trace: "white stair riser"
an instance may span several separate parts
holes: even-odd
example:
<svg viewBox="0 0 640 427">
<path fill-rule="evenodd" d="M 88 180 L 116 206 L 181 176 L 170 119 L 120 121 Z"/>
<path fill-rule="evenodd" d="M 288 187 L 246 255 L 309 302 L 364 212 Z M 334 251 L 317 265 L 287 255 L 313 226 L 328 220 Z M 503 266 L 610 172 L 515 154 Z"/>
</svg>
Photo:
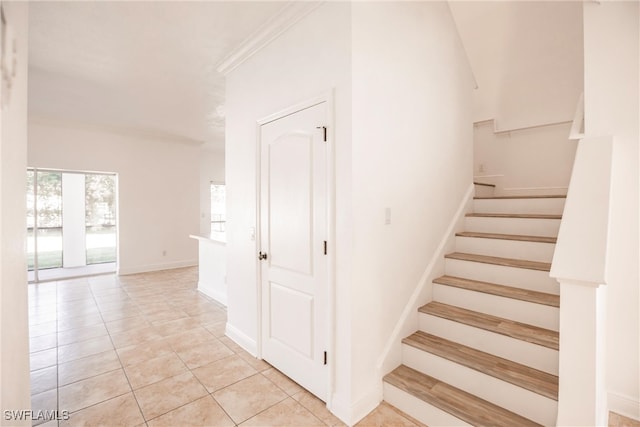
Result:
<svg viewBox="0 0 640 427">
<path fill-rule="evenodd" d="M 512 267 L 447 258 L 445 261 L 445 271 L 447 275 L 481 281 L 521 288 L 558 295 L 559 293 L 559 285 L 557 281 L 549 276 L 549 272 L 543 271 Z"/>
<path fill-rule="evenodd" d="M 434 283 L 433 288 L 433 300 L 439 302 L 523 323 L 555 331 L 559 331 L 559 309 L 554 307 L 480 292 Z"/>
<path fill-rule="evenodd" d="M 429 426 L 469 426 L 471 425 L 450 414 L 392 385 L 385 382 L 383 386 L 383 392 L 384 400 L 417 420 Z"/>
<path fill-rule="evenodd" d="M 495 187 L 485 186 L 475 184 L 475 196 L 478 197 L 490 197 L 494 195 Z"/>
<path fill-rule="evenodd" d="M 534 199 L 474 199 L 473 203 L 474 207 L 474 212 L 479 213 L 502 213 L 525 214 L 547 214 L 562 215 L 565 202 L 565 198 L 536 198 Z"/>
<path fill-rule="evenodd" d="M 551 237 L 557 236 L 560 224 L 560 219 L 519 218 L 487 217 L 465 217 L 465 231 L 510 234 L 527 235 Z"/>
<path fill-rule="evenodd" d="M 548 262 L 552 262 L 555 244 L 547 243 L 487 238 L 470 237 L 456 236 L 456 251 L 459 252 L 510 258 L 525 259 L 533 261 Z"/>
<path fill-rule="evenodd" d="M 545 425 L 554 425 L 557 417 L 557 401 L 470 368 L 428 352 L 423 351 L 408 345 L 403 345 L 403 364 L 446 383 L 538 423 Z"/>
<path fill-rule="evenodd" d="M 558 376 L 558 351 L 542 346 L 500 334 L 424 313 L 419 314 L 419 329 L 427 333 L 440 337 L 528 366 L 553 374 Z"/>
</svg>

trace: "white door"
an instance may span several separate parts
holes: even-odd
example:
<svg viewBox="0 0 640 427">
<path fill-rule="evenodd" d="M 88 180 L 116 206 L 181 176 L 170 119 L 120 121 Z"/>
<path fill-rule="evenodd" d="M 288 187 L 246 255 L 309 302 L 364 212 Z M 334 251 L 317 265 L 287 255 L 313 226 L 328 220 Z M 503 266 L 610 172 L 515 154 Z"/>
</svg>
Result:
<svg viewBox="0 0 640 427">
<path fill-rule="evenodd" d="M 327 261 L 326 250 L 327 228 L 327 178 L 326 101 L 261 126 L 260 159 L 260 241 L 262 257 L 261 265 L 262 323 L 262 358 L 326 402 L 327 394 L 326 353 L 328 316 L 327 311 Z"/>
</svg>

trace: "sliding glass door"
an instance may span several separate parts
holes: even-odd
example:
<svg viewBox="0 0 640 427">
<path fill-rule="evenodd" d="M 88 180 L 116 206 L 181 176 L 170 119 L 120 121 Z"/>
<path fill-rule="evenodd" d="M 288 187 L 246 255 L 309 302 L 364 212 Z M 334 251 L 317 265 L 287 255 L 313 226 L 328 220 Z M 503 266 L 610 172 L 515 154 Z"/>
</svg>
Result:
<svg viewBox="0 0 640 427">
<path fill-rule="evenodd" d="M 59 278 L 114 270 L 117 255 L 116 210 L 116 175 L 78 172 L 29 169 L 27 173 L 27 221 L 28 233 L 27 252 L 30 281 L 38 281 L 44 278 Z M 102 265 L 101 269 L 96 269 L 98 264 Z"/>
</svg>

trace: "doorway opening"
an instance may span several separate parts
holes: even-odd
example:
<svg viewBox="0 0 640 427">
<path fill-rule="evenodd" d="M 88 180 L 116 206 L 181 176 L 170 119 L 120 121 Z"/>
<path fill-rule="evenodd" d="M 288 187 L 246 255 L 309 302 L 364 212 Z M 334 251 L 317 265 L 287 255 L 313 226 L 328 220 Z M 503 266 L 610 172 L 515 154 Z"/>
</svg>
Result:
<svg viewBox="0 0 640 427">
<path fill-rule="evenodd" d="M 95 173 L 27 168 L 27 257 L 29 283 L 98 274 L 112 273 L 116 271 L 117 257 L 117 175 L 113 173 Z"/>
</svg>

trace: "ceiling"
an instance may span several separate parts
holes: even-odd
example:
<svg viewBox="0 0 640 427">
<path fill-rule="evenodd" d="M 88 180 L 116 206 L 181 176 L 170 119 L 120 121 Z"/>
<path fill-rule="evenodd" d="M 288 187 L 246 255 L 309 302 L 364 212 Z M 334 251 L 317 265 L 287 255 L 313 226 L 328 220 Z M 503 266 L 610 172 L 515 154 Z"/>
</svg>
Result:
<svg viewBox="0 0 640 427">
<path fill-rule="evenodd" d="M 236 47 L 283 7 L 285 2 L 193 1 L 88 2 L 50 1 L 30 3 L 29 66 L 29 115 L 33 117 L 106 127 L 122 131 L 203 144 L 206 148 L 224 150 L 224 78 L 215 67 Z"/>
</svg>

